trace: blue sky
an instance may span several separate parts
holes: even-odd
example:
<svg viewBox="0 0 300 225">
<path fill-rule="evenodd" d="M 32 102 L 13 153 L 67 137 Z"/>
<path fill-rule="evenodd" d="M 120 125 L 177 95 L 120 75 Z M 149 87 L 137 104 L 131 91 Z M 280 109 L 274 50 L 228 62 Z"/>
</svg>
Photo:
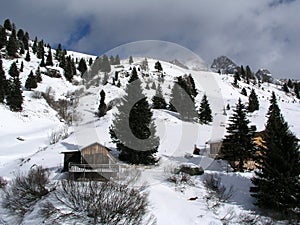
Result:
<svg viewBox="0 0 300 225">
<path fill-rule="evenodd" d="M 100 55 L 107 51 L 120 45 L 135 41 L 148 40 L 158 40 L 174 42 L 195 52 L 208 64 L 212 63 L 213 59 L 221 55 L 226 55 L 238 64 L 249 65 L 255 71 L 260 68 L 268 68 L 276 78 L 287 77 L 300 79 L 300 16 L 300 0 L 253 0 L 249 1 L 233 0 L 188 0 L 184 1 L 164 0 L 141 1 L 135 0 L 105 0 L 88 0 L 84 1 L 76 0 L 69 1 L 65 0 L 29 0 L 25 1 L 19 0 L 2 0 L 0 10 L 0 20 L 9 18 L 16 23 L 17 27 L 29 31 L 31 37 L 37 36 L 54 46 L 58 43 L 62 43 L 65 48 L 92 54 Z"/>
</svg>

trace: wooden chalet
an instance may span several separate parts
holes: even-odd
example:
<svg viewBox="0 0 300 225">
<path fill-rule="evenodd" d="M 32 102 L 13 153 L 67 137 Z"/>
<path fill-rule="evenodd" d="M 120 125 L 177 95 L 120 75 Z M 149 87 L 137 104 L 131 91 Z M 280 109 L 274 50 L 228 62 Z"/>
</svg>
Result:
<svg viewBox="0 0 300 225">
<path fill-rule="evenodd" d="M 70 178 L 75 180 L 82 179 L 93 179 L 106 180 L 112 177 L 116 177 L 118 173 L 119 165 L 114 157 L 110 153 L 111 150 L 97 142 L 80 149 L 61 152 L 64 156 L 63 172 L 68 172 Z"/>
</svg>

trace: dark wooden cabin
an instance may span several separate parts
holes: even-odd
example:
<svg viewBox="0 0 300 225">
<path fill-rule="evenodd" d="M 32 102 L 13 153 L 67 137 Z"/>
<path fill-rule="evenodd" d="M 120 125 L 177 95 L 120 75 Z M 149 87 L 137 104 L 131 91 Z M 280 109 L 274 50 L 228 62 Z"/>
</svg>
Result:
<svg viewBox="0 0 300 225">
<path fill-rule="evenodd" d="M 73 176 L 74 179 L 84 178 L 91 179 L 102 177 L 106 178 L 106 179 L 116 175 L 118 168 L 117 160 L 110 154 L 110 150 L 106 147 L 96 142 L 81 149 L 62 152 L 64 155 L 64 161 L 63 172 L 69 172 L 70 176 Z"/>
</svg>

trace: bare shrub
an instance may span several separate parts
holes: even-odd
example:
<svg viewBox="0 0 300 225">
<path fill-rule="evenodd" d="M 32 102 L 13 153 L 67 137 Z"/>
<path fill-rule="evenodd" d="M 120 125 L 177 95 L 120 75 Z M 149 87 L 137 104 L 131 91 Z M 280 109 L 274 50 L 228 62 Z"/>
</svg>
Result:
<svg viewBox="0 0 300 225">
<path fill-rule="evenodd" d="M 215 174 L 207 174 L 204 178 L 203 182 L 205 187 L 207 191 L 207 195 L 205 197 L 207 204 L 209 208 L 215 208 L 219 206 L 223 203 L 227 201 L 232 197 L 233 193 L 233 186 L 230 187 L 228 191 L 224 185 L 221 184 L 221 178 L 219 175 Z"/>
<path fill-rule="evenodd" d="M 56 143 L 67 138 L 69 136 L 68 127 L 69 126 L 63 126 L 63 127 L 57 130 L 52 130 L 52 131 L 49 136 L 49 144 L 51 145 Z"/>
<path fill-rule="evenodd" d="M 68 215 L 62 213 L 50 204 L 48 203 L 42 207 L 43 210 L 41 214 L 45 218 L 49 218 L 52 216 L 57 221 L 63 218 L 67 217 L 71 219 L 78 217 L 88 219 L 92 219 L 94 224 L 100 223 L 103 224 L 142 224 L 148 212 L 147 208 L 149 203 L 147 198 L 148 196 L 143 187 L 133 187 L 123 183 L 116 183 L 111 181 L 107 182 L 92 181 L 84 182 L 78 182 L 70 180 L 61 180 L 59 187 L 55 192 L 56 199 L 65 207 L 68 209 Z"/>
<path fill-rule="evenodd" d="M 186 185 L 190 185 L 190 186 L 194 185 L 194 183 L 190 175 L 186 173 L 182 172 L 180 172 L 180 169 L 173 165 L 170 165 L 164 168 L 164 173 L 166 180 L 170 182 L 175 184 L 175 189 L 182 192 L 184 191 Z"/>
<path fill-rule="evenodd" d="M 42 96 L 42 92 L 36 91 L 35 91 L 31 93 L 31 97 L 35 99 L 40 99 L 44 96 Z"/>
<path fill-rule="evenodd" d="M 51 190 L 46 187 L 50 184 L 49 178 L 49 174 L 48 170 L 38 166 L 30 169 L 27 175 L 21 174 L 17 175 L 12 181 L 4 190 L 2 206 L 7 209 L 13 214 L 17 214 L 23 216 L 27 212 L 32 209 L 33 205 L 44 196 L 48 194 Z"/>
</svg>

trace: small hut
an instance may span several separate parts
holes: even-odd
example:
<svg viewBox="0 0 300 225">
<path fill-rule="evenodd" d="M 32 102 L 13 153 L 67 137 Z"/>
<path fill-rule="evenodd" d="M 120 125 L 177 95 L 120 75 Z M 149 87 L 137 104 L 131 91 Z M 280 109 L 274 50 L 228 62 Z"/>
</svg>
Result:
<svg viewBox="0 0 300 225">
<path fill-rule="evenodd" d="M 97 142 L 94 143 L 80 149 L 76 150 L 70 150 L 62 152 L 64 155 L 64 161 L 63 172 L 69 172 L 70 176 L 71 176 L 75 179 L 84 178 L 91 179 L 104 178 L 108 179 L 108 178 L 116 176 L 118 170 L 118 166 L 117 161 L 110 153 L 110 149 L 102 145 Z"/>
<path fill-rule="evenodd" d="M 213 158 L 214 158 L 218 155 L 220 150 L 221 150 L 223 140 L 221 138 L 219 139 L 211 139 L 205 143 L 208 144 L 209 144 L 209 156 Z"/>
</svg>

